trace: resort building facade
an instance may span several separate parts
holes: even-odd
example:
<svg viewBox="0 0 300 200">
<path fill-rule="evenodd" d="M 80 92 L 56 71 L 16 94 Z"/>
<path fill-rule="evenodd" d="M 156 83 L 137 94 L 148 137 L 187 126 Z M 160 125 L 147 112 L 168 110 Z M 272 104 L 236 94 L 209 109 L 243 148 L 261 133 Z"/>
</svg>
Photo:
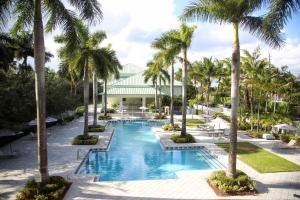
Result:
<svg viewBox="0 0 300 200">
<path fill-rule="evenodd" d="M 131 64 L 126 64 L 120 72 L 120 78 L 108 81 L 107 86 L 107 101 L 108 107 L 113 107 L 114 105 L 118 105 L 118 107 L 124 107 L 130 110 L 139 110 L 140 107 L 146 107 L 155 100 L 155 94 L 156 90 L 154 86 L 151 81 L 145 83 L 143 74 L 146 69 L 142 67 Z M 174 80 L 174 96 L 180 96 L 182 92 L 182 86 L 181 82 Z M 162 83 L 161 95 L 170 95 L 170 86 L 168 81 L 165 86 Z M 104 98 L 104 94 L 103 92 L 99 94 L 102 95 L 102 101 Z M 159 96 L 159 89 L 157 89 L 157 93 Z"/>
</svg>

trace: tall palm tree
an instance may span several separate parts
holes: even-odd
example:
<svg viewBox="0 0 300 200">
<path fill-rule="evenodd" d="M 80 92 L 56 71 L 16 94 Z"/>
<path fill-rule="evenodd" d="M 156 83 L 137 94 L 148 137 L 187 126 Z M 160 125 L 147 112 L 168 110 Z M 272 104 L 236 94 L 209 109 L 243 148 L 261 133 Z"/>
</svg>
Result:
<svg viewBox="0 0 300 200">
<path fill-rule="evenodd" d="M 236 159 L 237 137 L 237 116 L 239 101 L 239 90 L 240 68 L 240 53 L 239 30 L 240 27 L 248 30 L 253 34 L 264 40 L 272 46 L 277 47 L 281 45 L 283 41 L 280 36 L 280 28 L 273 24 L 266 22 L 262 16 L 253 16 L 252 14 L 263 6 L 265 1 L 261 0 L 233 0 L 229 1 L 209 0 L 199 0 L 190 4 L 184 11 L 181 17 L 181 19 L 185 21 L 192 20 L 200 20 L 218 23 L 221 24 L 232 24 L 234 32 L 233 37 L 232 63 L 231 74 L 231 119 L 230 142 L 227 176 L 234 177 L 236 176 Z"/>
<path fill-rule="evenodd" d="M 83 79 L 84 95 L 84 112 L 85 110 L 84 119 L 84 135 L 87 136 L 88 134 L 88 116 L 89 94 L 89 74 L 92 69 L 92 63 L 96 61 L 96 57 L 100 57 L 99 52 L 98 46 L 106 37 L 105 32 L 101 31 L 96 32 L 92 34 L 89 32 L 88 27 L 85 26 L 82 21 L 78 20 L 77 19 L 75 27 L 76 31 L 76 36 L 79 42 L 71 49 L 68 46 L 69 40 L 73 39 L 68 37 L 64 35 L 56 36 L 55 41 L 59 43 L 64 44 L 59 51 L 60 57 L 66 59 L 70 66 L 78 69 L 82 70 L 84 75 Z"/>
<path fill-rule="evenodd" d="M 165 64 L 167 67 L 171 66 L 170 85 L 170 123 L 173 127 L 174 125 L 174 67 L 176 55 L 177 55 L 180 53 L 179 49 L 168 43 L 166 39 L 165 41 L 163 38 L 156 38 L 152 44 L 152 48 L 153 47 L 159 50 L 160 50 L 157 54 L 156 56 L 163 60 Z"/>
<path fill-rule="evenodd" d="M 98 51 L 94 58 L 94 63 L 95 75 L 104 81 L 104 116 L 107 116 L 107 80 L 112 77 L 116 79 L 118 79 L 120 74 L 119 73 L 120 70 L 122 70 L 122 66 L 120 63 L 114 50 L 112 50 L 110 44 L 106 47 L 98 49 Z M 94 105 L 95 109 L 94 112 L 94 116 L 97 109 L 96 105 Z M 94 95 L 96 96 L 98 91 L 94 91 Z M 95 121 L 94 119 L 94 123 L 95 125 Z"/>
<path fill-rule="evenodd" d="M 65 5 L 59 0 L 25 0 L 27 1 L 19 0 L 2 0 L 0 4 L 0 28 L 4 27 L 7 23 L 9 15 L 13 14 L 17 20 L 13 28 L 14 31 L 20 30 L 24 27 L 33 27 L 34 41 L 34 55 L 35 71 L 37 118 L 38 151 L 38 164 L 41 180 L 43 182 L 47 181 L 49 177 L 48 172 L 47 144 L 45 118 L 46 113 L 45 98 L 45 51 L 44 36 L 43 13 L 47 13 L 48 20 L 46 23 L 46 31 L 51 31 L 60 25 L 69 38 L 73 38 L 68 45 L 71 48 L 77 41 L 74 27 L 75 17 L 75 13 L 65 8 Z M 77 8 L 82 18 L 91 22 L 96 17 L 101 20 L 102 14 L 99 2 L 92 0 L 69 0 L 68 3 Z"/>
<path fill-rule="evenodd" d="M 162 83 L 165 85 L 168 80 L 168 82 L 170 81 L 170 77 L 167 70 L 164 69 L 163 61 L 160 59 L 155 59 L 147 63 L 148 68 L 144 73 L 144 77 L 145 77 L 144 81 L 147 82 L 148 82 L 150 78 L 152 82 L 155 86 L 157 91 L 157 84 L 158 86 L 159 92 L 158 105 L 156 108 L 156 110 L 158 106 L 159 114 L 161 114 L 162 110 L 161 111 L 162 103 Z"/>
<path fill-rule="evenodd" d="M 164 41 L 170 45 L 175 49 L 178 51 L 181 51 L 182 57 L 181 62 L 182 60 L 182 127 L 181 136 L 184 137 L 186 136 L 186 118 L 187 96 L 187 69 L 188 65 L 187 52 L 191 44 L 192 40 L 193 34 L 196 28 L 196 26 L 192 26 L 190 27 L 185 24 L 181 24 L 180 28 L 175 30 L 172 30 L 166 33 L 161 36 L 161 40 Z"/>
</svg>

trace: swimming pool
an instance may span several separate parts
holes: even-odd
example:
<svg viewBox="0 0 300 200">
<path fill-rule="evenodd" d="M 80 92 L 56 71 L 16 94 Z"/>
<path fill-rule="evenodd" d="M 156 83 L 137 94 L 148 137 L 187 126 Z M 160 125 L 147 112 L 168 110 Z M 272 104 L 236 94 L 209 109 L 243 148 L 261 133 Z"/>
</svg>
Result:
<svg viewBox="0 0 300 200">
<path fill-rule="evenodd" d="M 96 174 L 96 181 L 116 181 L 139 180 L 164 179 L 172 179 L 176 178 L 176 172 L 183 170 L 219 169 L 224 167 L 220 162 L 208 153 L 205 149 L 189 150 L 178 150 L 166 151 L 162 149 L 151 128 L 160 126 L 163 124 L 142 120 L 138 120 L 134 121 L 120 121 L 107 125 L 115 127 L 115 132 L 111 142 L 109 150 L 106 152 L 94 150 L 90 151 L 78 170 L 78 174 Z"/>
</svg>

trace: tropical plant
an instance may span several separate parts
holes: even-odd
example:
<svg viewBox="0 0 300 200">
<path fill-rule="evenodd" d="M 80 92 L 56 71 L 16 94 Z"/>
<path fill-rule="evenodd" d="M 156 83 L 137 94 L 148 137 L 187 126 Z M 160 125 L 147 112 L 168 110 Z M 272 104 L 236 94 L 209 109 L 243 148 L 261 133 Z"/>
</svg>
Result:
<svg viewBox="0 0 300 200">
<path fill-rule="evenodd" d="M 100 51 L 98 47 L 101 42 L 106 36 L 106 35 L 103 31 L 99 31 L 92 34 L 89 32 L 88 28 L 84 25 L 82 21 L 77 20 L 75 26 L 76 33 L 76 37 L 78 41 L 71 50 L 68 45 L 71 39 L 64 35 L 60 35 L 55 37 L 55 41 L 63 45 L 59 50 L 59 57 L 65 62 L 69 64 L 69 67 L 74 68 L 78 70 L 83 71 L 84 76 L 83 80 L 84 94 L 84 108 L 85 112 L 84 119 L 84 135 L 88 135 L 88 115 L 89 93 L 89 74 L 93 67 L 99 63 L 102 58 L 98 51 Z"/>
<path fill-rule="evenodd" d="M 200 0 L 192 3 L 185 9 L 181 17 L 182 21 L 195 20 L 200 20 L 218 23 L 221 24 L 229 23 L 233 25 L 234 34 L 233 37 L 233 45 L 231 73 L 231 119 L 230 142 L 228 165 L 227 175 L 231 177 L 236 177 L 236 159 L 237 137 L 237 117 L 239 101 L 239 90 L 240 68 L 240 56 L 239 27 L 249 30 L 253 34 L 264 40 L 273 47 L 279 47 L 283 42 L 280 36 L 280 28 L 273 24 L 266 22 L 262 16 L 253 16 L 254 12 L 262 8 L 264 1 L 262 0 L 234 0 L 230 1 L 208 0 Z"/>
<path fill-rule="evenodd" d="M 158 58 L 148 62 L 147 65 L 148 69 L 144 72 L 144 81 L 147 82 L 148 82 L 150 78 L 155 87 L 157 91 L 157 83 L 158 84 L 159 96 L 158 106 L 155 107 L 157 108 L 158 107 L 159 113 L 160 116 L 161 114 L 162 110 L 162 82 L 165 86 L 167 81 L 169 82 L 170 81 L 170 77 L 168 73 L 168 71 L 163 68 L 164 64 L 162 59 Z M 156 91 L 156 96 L 157 94 L 157 92 Z"/>
<path fill-rule="evenodd" d="M 75 14 L 71 11 L 65 8 L 64 4 L 58 0 L 44 0 L 46 1 L 38 0 L 29 0 L 25 1 L 19 0 L 15 1 L 7 0 L 3 0 L 0 4 L 0 28 L 4 27 L 7 23 L 10 14 L 14 14 L 17 20 L 13 28 L 13 32 L 16 32 L 24 27 L 32 27 L 34 36 L 34 54 L 36 90 L 37 123 L 38 145 L 38 156 L 39 170 L 42 183 L 43 182 L 47 181 L 49 176 L 48 171 L 47 144 L 47 137 L 45 133 L 46 129 L 45 118 L 46 114 L 45 97 L 45 74 L 44 70 L 45 60 L 45 52 L 43 18 L 43 13 L 47 13 L 48 19 L 46 23 L 46 31 L 51 31 L 58 26 L 61 26 L 68 38 L 73 38 L 68 45 L 71 48 L 77 41 L 74 26 L 75 18 Z M 102 18 L 102 14 L 99 3 L 97 1 L 89 0 L 70 0 L 68 2 L 79 10 L 80 14 L 84 20 L 92 21 L 95 17 Z"/>
<path fill-rule="evenodd" d="M 168 67 L 171 66 L 170 85 L 170 124 L 173 125 L 174 125 L 174 67 L 176 55 L 177 55 L 180 53 L 179 49 L 168 43 L 166 39 L 164 39 L 163 35 L 162 37 L 156 38 L 152 44 L 152 48 L 153 47 L 159 50 L 159 52 L 155 56 L 163 60 L 164 64 Z M 168 35 L 168 33 L 164 34 L 167 35 Z"/>
</svg>

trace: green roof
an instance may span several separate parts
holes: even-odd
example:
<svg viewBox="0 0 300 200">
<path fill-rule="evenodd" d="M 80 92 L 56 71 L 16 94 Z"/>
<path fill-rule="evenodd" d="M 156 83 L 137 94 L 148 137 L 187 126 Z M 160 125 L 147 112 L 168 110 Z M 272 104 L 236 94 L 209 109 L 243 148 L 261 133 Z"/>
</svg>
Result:
<svg viewBox="0 0 300 200">
<path fill-rule="evenodd" d="M 134 88 L 126 88 L 120 87 L 122 88 L 114 88 L 108 89 L 107 94 L 110 95 L 142 95 L 154 95 L 155 93 L 155 88 L 151 87 Z M 164 95 L 163 91 L 162 94 Z"/>
</svg>

